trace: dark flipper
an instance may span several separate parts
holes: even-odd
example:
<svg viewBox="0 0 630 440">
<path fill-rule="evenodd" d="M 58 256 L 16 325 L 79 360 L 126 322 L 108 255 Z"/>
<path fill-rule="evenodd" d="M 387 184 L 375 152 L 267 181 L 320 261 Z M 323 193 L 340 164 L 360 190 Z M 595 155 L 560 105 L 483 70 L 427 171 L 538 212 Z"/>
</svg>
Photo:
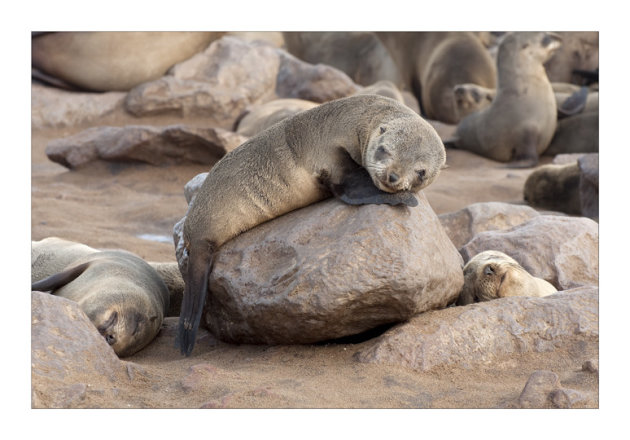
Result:
<svg viewBox="0 0 630 440">
<path fill-rule="evenodd" d="M 559 115 L 564 116 L 569 116 L 577 114 L 581 112 L 585 108 L 588 96 L 589 91 L 588 87 L 581 87 L 580 89 L 571 95 L 562 103 L 558 109 Z"/>
<path fill-rule="evenodd" d="M 375 186 L 369 173 L 364 168 L 360 167 L 346 173 L 344 180 L 341 184 L 332 184 L 330 189 L 336 197 L 348 204 L 354 205 L 373 204 L 380 204 L 417 206 L 418 202 L 414 194 L 408 191 L 404 191 L 395 193 L 389 193 L 382 191 Z"/>
<path fill-rule="evenodd" d="M 199 326 L 208 290 L 208 279 L 212 266 L 214 250 L 214 246 L 203 247 L 205 248 L 190 248 L 189 255 L 187 273 L 185 279 L 185 287 L 181 307 L 176 344 L 180 349 L 181 353 L 187 356 L 190 355 L 194 347 L 197 330 Z"/>
<path fill-rule="evenodd" d="M 31 291 L 39 291 L 43 292 L 55 290 L 71 282 L 81 275 L 88 267 L 91 263 L 87 262 L 50 276 L 32 284 Z"/>
</svg>

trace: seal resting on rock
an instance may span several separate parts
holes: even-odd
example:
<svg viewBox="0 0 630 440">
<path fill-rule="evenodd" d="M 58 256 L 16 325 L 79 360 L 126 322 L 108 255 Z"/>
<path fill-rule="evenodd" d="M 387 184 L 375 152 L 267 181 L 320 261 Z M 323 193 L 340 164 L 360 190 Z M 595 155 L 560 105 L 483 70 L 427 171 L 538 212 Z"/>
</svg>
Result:
<svg viewBox="0 0 630 440">
<path fill-rule="evenodd" d="M 185 285 L 176 343 L 185 356 L 191 353 L 208 291 L 208 280 L 216 251 L 222 244 L 257 225 L 296 209 L 309 205 L 334 195 L 349 204 L 363 204 L 378 203 L 416 205 L 417 201 L 413 194 L 433 182 L 445 164 L 445 149 L 436 131 L 414 111 L 392 99 L 375 95 L 359 95 L 328 102 L 275 124 L 227 154 L 211 169 L 191 204 L 183 228 L 184 245 L 182 271 Z"/>
<path fill-rule="evenodd" d="M 532 276 L 515 260 L 504 253 L 494 250 L 488 250 L 475 255 L 464 267 L 464 286 L 457 301 L 457 305 L 463 305 L 500 298 L 518 296 L 544 297 L 557 291 L 555 287 L 545 280 Z"/>
<path fill-rule="evenodd" d="M 32 283 L 32 291 L 49 291 L 53 294 L 77 302 L 81 308 L 115 352 L 120 357 L 128 356 L 142 349 L 155 338 L 161 326 L 164 317 L 169 307 L 169 291 L 157 272 L 146 262 L 132 253 L 120 250 L 90 252 L 91 247 L 55 238 L 55 241 L 46 243 L 38 249 L 39 256 L 45 257 L 31 264 L 41 273 L 46 271 L 45 262 L 52 253 L 55 245 L 59 251 L 59 261 L 71 259 L 71 255 L 82 255 L 77 259 L 73 259 L 64 270 Z"/>
<path fill-rule="evenodd" d="M 544 69 L 543 64 L 560 44 L 560 38 L 554 34 L 542 32 L 515 32 L 507 34 L 500 44 L 497 57 L 498 77 L 498 86 L 496 95 L 490 106 L 483 110 L 471 114 L 459 122 L 454 138 L 448 142 L 459 148 L 464 149 L 500 162 L 510 162 L 513 167 L 531 167 L 537 164 L 539 155 L 543 153 L 550 143 L 556 129 L 557 111 L 554 93 Z"/>
</svg>

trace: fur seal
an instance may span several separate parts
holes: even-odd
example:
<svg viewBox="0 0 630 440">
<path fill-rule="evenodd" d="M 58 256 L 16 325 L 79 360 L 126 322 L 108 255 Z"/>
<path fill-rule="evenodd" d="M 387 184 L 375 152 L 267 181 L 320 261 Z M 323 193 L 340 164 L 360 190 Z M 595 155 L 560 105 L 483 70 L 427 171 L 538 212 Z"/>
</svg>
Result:
<svg viewBox="0 0 630 440">
<path fill-rule="evenodd" d="M 515 260 L 502 252 L 494 250 L 487 250 L 472 257 L 464 267 L 464 285 L 457 302 L 458 306 L 505 297 L 524 296 L 544 297 L 558 291 L 555 287 L 545 280 L 532 276 Z"/>
<path fill-rule="evenodd" d="M 436 131 L 416 113 L 398 101 L 375 95 L 358 95 L 331 101 L 282 121 L 259 134 L 227 154 L 211 169 L 189 208 L 183 227 L 184 245 L 182 271 L 185 287 L 176 342 L 183 354 L 191 354 L 208 290 L 208 278 L 213 264 L 214 254 L 221 245 L 243 232 L 283 214 L 319 201 L 334 195 L 349 204 L 385 203 L 414 205 L 418 203 L 413 194 L 433 182 L 445 164 L 445 149 Z"/>
<path fill-rule="evenodd" d="M 559 82 L 572 83 L 580 85 L 584 85 L 584 81 L 581 75 L 574 70 L 595 71 L 599 66 L 599 33 L 596 31 L 580 32 L 569 31 L 557 32 L 563 42 L 562 46 L 557 50 L 550 59 L 545 62 L 545 68 L 549 79 L 553 82 Z"/>
<path fill-rule="evenodd" d="M 496 96 L 489 107 L 466 117 L 459 123 L 452 143 L 457 147 L 502 162 L 512 162 L 513 167 L 532 167 L 538 162 L 538 157 L 548 147 L 556 128 L 557 112 L 555 97 L 550 83 L 546 76 L 543 64 L 560 44 L 560 39 L 554 34 L 543 32 L 515 32 L 506 34 L 499 46 L 497 60 L 499 81 Z"/>
<path fill-rule="evenodd" d="M 550 156 L 554 156 L 560 154 L 587 153 L 597 153 L 599 150 L 599 111 L 589 111 L 566 117 L 559 120 L 553 137 L 549 146 L 544 154 Z"/>
<path fill-rule="evenodd" d="M 453 90 L 454 107 L 458 120 L 460 120 L 472 113 L 482 110 L 490 106 L 496 94 L 496 89 L 483 87 L 475 84 L 468 83 L 456 85 Z"/>
<path fill-rule="evenodd" d="M 575 215 L 581 215 L 580 193 L 579 189 L 580 179 L 580 172 L 577 161 L 566 164 L 549 164 L 538 167 L 528 176 L 524 185 L 524 199 L 529 205 L 544 209 L 562 212 Z"/>
<path fill-rule="evenodd" d="M 552 83 L 552 87 L 558 111 L 558 118 L 574 115 L 583 112 L 591 112 L 599 110 L 598 91 L 591 91 L 586 87 L 566 87 L 560 83 Z M 454 87 L 453 92 L 454 103 L 456 112 L 460 120 L 472 113 L 482 110 L 490 106 L 496 95 L 496 89 L 487 88 L 474 84 L 461 84 Z M 560 91 L 556 90 L 555 84 L 560 84 L 558 87 Z"/>
<path fill-rule="evenodd" d="M 76 88 L 94 91 L 127 91 L 139 84 L 161 77 L 175 64 L 185 60 L 204 49 L 213 41 L 221 37 L 224 32 L 54 32 L 32 37 L 32 66 L 46 74 L 72 85 Z"/>
<path fill-rule="evenodd" d="M 59 261 L 72 261 L 61 271 L 32 283 L 32 291 L 49 291 L 53 294 L 77 302 L 101 334 L 119 357 L 129 356 L 143 348 L 154 339 L 160 328 L 164 317 L 169 307 L 169 291 L 157 272 L 146 262 L 132 253 L 120 250 L 91 252 L 88 246 L 62 241 L 44 243 L 37 252 L 41 255 L 52 255 L 57 245 Z M 34 264 L 42 273 L 45 260 L 35 258 Z M 72 254 L 81 256 L 76 259 L 71 259 Z"/>
<path fill-rule="evenodd" d="M 284 41 L 288 52 L 300 59 L 312 64 L 325 64 L 336 68 L 344 72 L 356 83 L 363 86 L 367 86 L 379 80 L 389 80 L 399 86 L 403 85 L 400 74 L 389 52 L 373 32 L 283 32 Z"/>
<path fill-rule="evenodd" d="M 452 98 L 452 88 L 458 84 L 471 83 L 491 88 L 496 87 L 497 74 L 495 64 L 479 36 L 471 32 L 376 32 L 377 35 L 391 54 L 401 73 L 405 87 L 413 91 L 421 105 L 422 112 L 427 118 L 450 124 L 458 123 Z"/>
</svg>

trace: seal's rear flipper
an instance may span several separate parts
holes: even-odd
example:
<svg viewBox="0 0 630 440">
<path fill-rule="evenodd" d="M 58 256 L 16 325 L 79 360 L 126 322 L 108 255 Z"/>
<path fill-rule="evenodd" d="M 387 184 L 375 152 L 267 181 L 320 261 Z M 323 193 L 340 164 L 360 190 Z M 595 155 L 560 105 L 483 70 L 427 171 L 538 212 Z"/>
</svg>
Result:
<svg viewBox="0 0 630 440">
<path fill-rule="evenodd" d="M 408 191 L 403 191 L 395 193 L 389 193 L 382 191 L 375 186 L 369 173 L 363 168 L 360 167 L 348 172 L 344 177 L 344 181 L 340 184 L 334 184 L 330 185 L 330 189 L 336 197 L 348 204 L 354 205 L 375 204 L 404 205 L 413 207 L 419 204 L 414 194 Z"/>
<path fill-rule="evenodd" d="M 77 278 L 89 267 L 90 263 L 87 262 L 50 276 L 34 283 L 32 283 L 31 290 L 44 292 L 48 291 L 52 291 L 61 287 L 71 282 Z"/>
<path fill-rule="evenodd" d="M 585 108 L 588 96 L 589 88 L 584 86 L 570 96 L 562 103 L 558 109 L 558 114 L 562 116 L 569 116 L 577 114 L 581 112 Z"/>
<path fill-rule="evenodd" d="M 178 332 L 176 338 L 176 346 L 179 347 L 182 354 L 189 356 L 194 348 L 196 334 L 200 323 L 204 305 L 208 291 L 208 279 L 212 267 L 214 250 L 214 246 L 204 246 L 190 247 L 187 272 L 185 279 L 185 287 L 182 301 L 178 328 Z"/>
</svg>

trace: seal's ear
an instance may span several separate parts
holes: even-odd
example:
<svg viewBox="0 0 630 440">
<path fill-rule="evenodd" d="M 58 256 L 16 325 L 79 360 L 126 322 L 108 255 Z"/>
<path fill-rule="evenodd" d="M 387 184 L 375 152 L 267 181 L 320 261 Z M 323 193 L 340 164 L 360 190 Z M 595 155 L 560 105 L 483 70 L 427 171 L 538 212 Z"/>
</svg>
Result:
<svg viewBox="0 0 630 440">
<path fill-rule="evenodd" d="M 558 34 L 551 32 L 545 32 L 541 41 L 541 45 L 546 48 L 550 49 L 554 49 L 559 47 L 562 43 L 562 39 Z"/>
<path fill-rule="evenodd" d="M 31 289 L 33 291 L 43 291 L 41 292 L 51 291 L 60 288 L 76 279 L 78 277 L 89 267 L 90 263 L 87 262 L 48 277 L 32 284 Z"/>
</svg>

